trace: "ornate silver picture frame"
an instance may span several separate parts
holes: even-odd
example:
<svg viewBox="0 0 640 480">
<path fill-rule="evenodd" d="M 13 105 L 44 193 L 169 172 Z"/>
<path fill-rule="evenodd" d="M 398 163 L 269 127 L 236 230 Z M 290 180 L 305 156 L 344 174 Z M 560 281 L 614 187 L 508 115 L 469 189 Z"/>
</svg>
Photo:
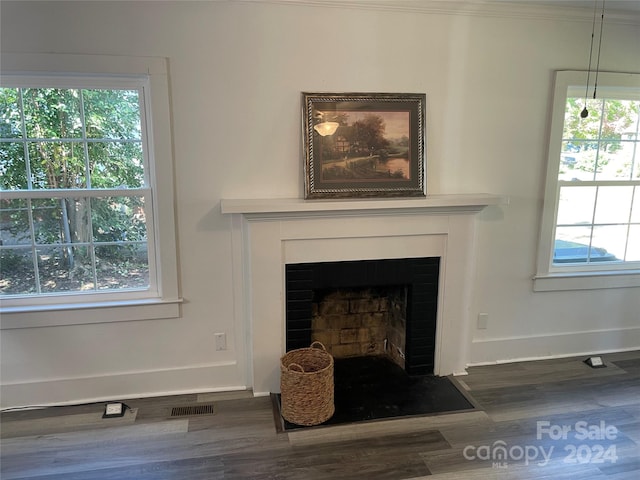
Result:
<svg viewBox="0 0 640 480">
<path fill-rule="evenodd" d="M 381 197 L 408 197 L 425 196 L 425 112 L 426 94 L 362 93 L 312 93 L 302 92 L 303 143 L 305 159 L 305 199 Z"/>
</svg>

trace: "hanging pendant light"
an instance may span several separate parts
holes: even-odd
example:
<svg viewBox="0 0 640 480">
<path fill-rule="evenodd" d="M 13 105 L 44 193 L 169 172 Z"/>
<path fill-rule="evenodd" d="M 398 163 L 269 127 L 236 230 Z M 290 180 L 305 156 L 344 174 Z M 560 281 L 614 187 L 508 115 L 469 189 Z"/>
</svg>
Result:
<svg viewBox="0 0 640 480">
<path fill-rule="evenodd" d="M 595 34 L 596 17 L 597 11 L 598 0 L 594 0 L 594 9 L 591 40 L 590 46 L 589 63 L 587 75 L 587 83 L 585 89 L 585 96 L 584 107 L 580 114 L 581 119 L 587 118 L 589 114 L 587 107 L 587 101 L 592 61 L 593 45 Z M 599 70 L 600 57 L 603 31 L 603 27 L 605 8 L 605 0 L 602 0 L 602 6 L 600 27 L 598 49 L 595 75 L 593 99 L 596 99 L 597 85 Z"/>
</svg>

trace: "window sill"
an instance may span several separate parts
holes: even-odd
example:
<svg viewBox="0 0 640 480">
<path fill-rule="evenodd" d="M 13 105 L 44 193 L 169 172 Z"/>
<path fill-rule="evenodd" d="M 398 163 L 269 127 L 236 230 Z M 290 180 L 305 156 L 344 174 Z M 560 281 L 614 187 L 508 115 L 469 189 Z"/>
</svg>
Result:
<svg viewBox="0 0 640 480">
<path fill-rule="evenodd" d="M 165 300 L 152 299 L 148 300 L 119 301 L 95 303 L 50 305 L 23 307 L 6 307 L 1 309 L 2 317 L 0 329 L 14 329 L 87 324 L 121 322 L 144 320 L 176 318 L 180 317 L 180 305 L 183 299 Z"/>
<path fill-rule="evenodd" d="M 640 270 L 628 270 L 630 271 L 606 272 L 591 272 L 559 273 L 542 275 L 538 275 L 533 278 L 533 290 L 537 292 L 554 291 L 579 290 L 640 287 Z"/>
</svg>

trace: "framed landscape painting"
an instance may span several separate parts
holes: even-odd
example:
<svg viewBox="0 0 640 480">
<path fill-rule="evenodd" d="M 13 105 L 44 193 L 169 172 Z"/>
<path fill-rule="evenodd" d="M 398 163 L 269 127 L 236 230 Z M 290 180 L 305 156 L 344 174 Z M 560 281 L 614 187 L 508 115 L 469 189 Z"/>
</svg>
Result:
<svg viewBox="0 0 640 480">
<path fill-rule="evenodd" d="M 310 93 L 302 92 L 305 166 L 305 199 L 381 197 L 406 197 L 425 196 L 425 94 L 361 93 Z"/>
</svg>

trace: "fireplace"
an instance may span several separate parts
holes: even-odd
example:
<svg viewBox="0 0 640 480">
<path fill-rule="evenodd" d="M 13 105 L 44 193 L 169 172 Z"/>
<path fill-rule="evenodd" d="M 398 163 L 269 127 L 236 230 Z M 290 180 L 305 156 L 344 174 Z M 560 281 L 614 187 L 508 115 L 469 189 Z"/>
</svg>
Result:
<svg viewBox="0 0 640 480">
<path fill-rule="evenodd" d="M 409 259 L 438 259 L 438 280 L 435 307 L 430 315 L 435 316 L 432 365 L 418 361 L 415 366 L 440 376 L 465 373 L 471 342 L 471 288 L 475 264 L 475 234 L 476 214 L 487 206 L 506 203 L 506 199 L 498 196 L 482 194 L 456 195 L 431 195 L 423 199 L 382 199 L 307 201 L 300 199 L 222 200 L 221 211 L 230 215 L 233 251 L 233 279 L 235 330 L 236 342 L 236 363 L 229 363 L 228 370 L 244 376 L 247 386 L 253 388 L 255 395 L 267 395 L 272 392 L 279 392 L 280 358 L 293 344 L 288 345 L 287 324 L 287 270 L 296 265 L 369 261 L 391 261 Z M 422 339 L 422 343 L 404 348 L 413 352 L 429 343 Z M 298 345 L 308 346 L 310 339 L 307 331 Z"/>
<path fill-rule="evenodd" d="M 440 257 L 351 261 L 290 264 L 286 265 L 286 350 L 308 347 L 312 341 L 321 341 L 335 358 L 375 355 L 386 355 L 410 375 L 432 374 L 434 370 Z"/>
</svg>

